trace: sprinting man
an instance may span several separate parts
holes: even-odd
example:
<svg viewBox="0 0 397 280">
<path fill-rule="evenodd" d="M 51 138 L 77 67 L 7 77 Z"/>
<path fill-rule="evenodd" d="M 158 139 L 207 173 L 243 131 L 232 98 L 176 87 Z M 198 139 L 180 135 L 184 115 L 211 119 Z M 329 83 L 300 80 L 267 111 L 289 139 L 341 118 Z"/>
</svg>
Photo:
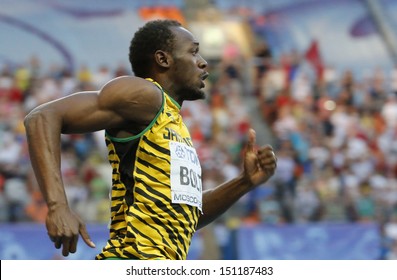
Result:
<svg viewBox="0 0 397 280">
<path fill-rule="evenodd" d="M 95 259 L 186 259 L 193 234 L 199 229 L 215 220 L 246 193 L 267 180 L 274 174 L 277 160 L 272 148 L 267 145 L 257 149 L 255 131 L 250 130 L 241 174 L 236 178 L 208 191 L 203 191 L 201 180 L 201 167 L 188 130 L 183 122 L 180 112 L 183 101 L 205 99 L 204 81 L 207 77 L 207 63 L 199 53 L 199 43 L 189 31 L 173 20 L 158 20 L 148 22 L 136 32 L 130 44 L 129 59 L 135 76 L 123 76 L 111 80 L 98 91 L 80 92 L 39 106 L 26 116 L 25 125 L 32 165 L 41 190 L 48 206 L 46 225 L 49 237 L 57 249 L 61 249 L 64 256 L 75 252 L 80 234 L 87 246 L 96 247 L 88 235 L 84 222 L 69 208 L 62 179 L 60 165 L 60 134 L 88 133 L 104 129 L 108 152 L 108 158 L 113 170 L 112 179 L 109 240 Z"/>
</svg>

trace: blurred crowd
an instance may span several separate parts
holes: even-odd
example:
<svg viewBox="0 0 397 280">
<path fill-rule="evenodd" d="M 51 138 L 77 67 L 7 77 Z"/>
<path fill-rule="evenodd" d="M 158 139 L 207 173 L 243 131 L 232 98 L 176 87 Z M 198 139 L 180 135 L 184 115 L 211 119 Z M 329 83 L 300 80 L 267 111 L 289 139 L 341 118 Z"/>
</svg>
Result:
<svg viewBox="0 0 397 280">
<path fill-rule="evenodd" d="M 316 222 L 320 221 L 362 223 L 374 222 L 379 224 L 382 236 L 388 247 L 380 258 L 396 258 L 397 236 L 397 67 L 389 72 L 379 68 L 362 73 L 353 73 L 350 69 L 338 70 L 324 65 L 320 72 L 312 69 L 304 55 L 294 52 L 289 53 L 276 60 L 271 55 L 271 51 L 265 48 L 258 51 L 257 57 L 255 90 L 264 121 L 271 129 L 276 140 L 276 147 L 278 159 L 278 170 L 271 183 L 273 192 L 256 201 L 250 215 L 252 220 L 268 223 L 285 223 Z"/>
<path fill-rule="evenodd" d="M 327 222 L 378 223 L 382 232 L 384 247 L 381 259 L 397 259 L 397 68 L 389 73 L 379 68 L 361 77 L 349 70 L 341 71 L 327 66 L 321 76 L 313 75 L 301 55 L 293 52 L 275 59 L 265 45 L 252 57 L 244 57 L 235 45 L 226 47 L 221 60 L 210 64 L 210 77 L 207 81 L 208 100 L 185 102 L 182 113 L 200 157 L 203 171 L 203 186 L 208 189 L 236 176 L 241 170 L 241 155 L 245 145 L 247 132 L 251 124 L 251 111 L 259 110 L 264 130 L 270 131 L 278 159 L 278 169 L 271 180 L 243 198 L 215 224 L 215 232 L 221 243 L 226 232 L 242 223 L 265 224 Z M 74 72 L 57 65 L 45 68 L 37 57 L 33 57 L 27 64 L 16 66 L 3 65 L 0 74 L 0 222 L 44 222 L 47 209 L 31 169 L 23 123 L 26 114 L 40 104 L 83 90 L 97 90 L 114 77 L 131 74 L 129 68 L 122 65 L 114 68 L 105 65 L 96 70 L 82 65 Z M 107 153 L 102 131 L 81 135 L 62 135 L 62 158 L 61 169 L 70 206 L 87 222 L 107 223 L 109 216 L 109 193 L 111 181 L 111 171 L 107 161 Z M 255 107 L 247 105 L 247 99 L 254 100 Z"/>
</svg>

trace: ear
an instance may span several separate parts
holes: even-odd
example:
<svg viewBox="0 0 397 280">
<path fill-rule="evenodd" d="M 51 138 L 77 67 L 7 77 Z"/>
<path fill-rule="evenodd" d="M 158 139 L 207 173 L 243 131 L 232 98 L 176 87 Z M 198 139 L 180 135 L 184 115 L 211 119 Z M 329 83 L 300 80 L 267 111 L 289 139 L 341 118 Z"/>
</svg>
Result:
<svg viewBox="0 0 397 280">
<path fill-rule="evenodd" d="M 154 55 L 157 66 L 158 65 L 165 68 L 169 68 L 172 62 L 172 58 L 170 54 L 166 52 L 161 50 L 157 50 Z"/>
</svg>

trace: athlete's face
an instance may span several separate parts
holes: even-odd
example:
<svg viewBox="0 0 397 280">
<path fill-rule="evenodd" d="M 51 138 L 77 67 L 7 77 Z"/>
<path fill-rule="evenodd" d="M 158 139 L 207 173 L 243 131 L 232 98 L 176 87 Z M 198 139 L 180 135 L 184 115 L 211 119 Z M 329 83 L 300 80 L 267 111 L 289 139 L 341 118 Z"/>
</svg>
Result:
<svg viewBox="0 0 397 280">
<path fill-rule="evenodd" d="M 206 79 L 208 75 L 206 71 L 207 63 L 201 56 L 199 53 L 199 44 L 198 42 L 189 31 L 181 27 L 175 27 L 171 28 L 175 35 L 175 41 L 174 50 L 172 54 L 174 64 L 171 73 L 171 78 L 175 84 L 175 94 L 182 100 L 192 100 L 203 99 L 205 98 L 205 94 L 203 90 L 204 86 L 204 79 Z"/>
</svg>

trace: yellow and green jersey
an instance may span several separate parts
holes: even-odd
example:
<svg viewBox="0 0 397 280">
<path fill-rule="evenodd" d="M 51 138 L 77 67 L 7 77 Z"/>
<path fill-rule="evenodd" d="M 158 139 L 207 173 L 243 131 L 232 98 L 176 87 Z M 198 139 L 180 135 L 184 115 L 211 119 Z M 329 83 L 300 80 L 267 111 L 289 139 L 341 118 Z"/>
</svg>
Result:
<svg viewBox="0 0 397 280">
<path fill-rule="evenodd" d="M 180 114 L 180 106 L 161 89 L 160 85 L 151 80 L 163 91 L 163 101 L 162 108 L 149 126 L 138 135 L 127 138 L 115 138 L 106 133 L 106 141 L 108 149 L 108 158 L 113 170 L 112 175 L 111 206 L 110 237 L 102 251 L 95 259 L 118 258 L 141 259 L 186 259 L 192 237 L 196 229 L 202 205 L 201 167 L 189 133 Z"/>
</svg>

